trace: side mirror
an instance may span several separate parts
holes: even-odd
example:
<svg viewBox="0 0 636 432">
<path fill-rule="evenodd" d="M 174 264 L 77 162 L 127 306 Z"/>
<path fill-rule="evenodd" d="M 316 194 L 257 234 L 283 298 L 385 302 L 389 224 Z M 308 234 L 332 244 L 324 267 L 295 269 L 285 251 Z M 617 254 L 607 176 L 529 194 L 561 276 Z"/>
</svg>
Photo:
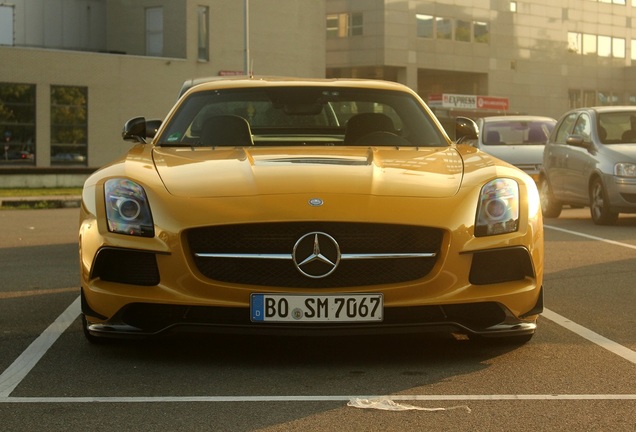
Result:
<svg viewBox="0 0 636 432">
<path fill-rule="evenodd" d="M 455 139 L 458 144 L 467 140 L 476 140 L 479 134 L 479 130 L 476 122 L 469 118 L 460 116 L 455 119 Z"/>
<path fill-rule="evenodd" d="M 596 148 L 591 141 L 586 141 L 582 135 L 568 135 L 566 139 L 565 138 L 565 143 L 574 147 L 578 147 L 582 148 L 586 150 L 591 154 L 596 154 Z"/>
<path fill-rule="evenodd" d="M 157 119 L 153 119 L 151 120 L 147 120 L 146 123 L 146 138 L 153 138 L 156 136 L 157 132 L 160 127 L 162 123 L 162 120 Z"/>
<path fill-rule="evenodd" d="M 142 143 L 147 143 L 146 138 L 154 138 L 162 122 L 161 120 L 146 120 L 145 117 L 135 117 L 126 122 L 122 131 L 122 137 L 124 140 Z"/>
<path fill-rule="evenodd" d="M 586 149 L 589 151 L 593 148 L 593 146 L 591 142 L 586 142 L 583 136 L 579 135 L 568 135 L 566 139 L 566 144 L 569 145 Z"/>
</svg>

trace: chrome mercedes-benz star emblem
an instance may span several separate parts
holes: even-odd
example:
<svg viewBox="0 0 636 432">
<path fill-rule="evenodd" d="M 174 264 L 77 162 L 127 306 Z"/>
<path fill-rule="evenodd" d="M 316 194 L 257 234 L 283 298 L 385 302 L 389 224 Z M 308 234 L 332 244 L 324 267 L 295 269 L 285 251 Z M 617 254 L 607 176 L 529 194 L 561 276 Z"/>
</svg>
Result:
<svg viewBox="0 0 636 432">
<path fill-rule="evenodd" d="M 338 243 L 334 238 L 327 234 L 322 232 L 311 232 L 302 236 L 295 244 L 293 250 L 293 261 L 297 269 L 304 275 L 311 278 L 323 278 L 334 272 L 340 261 L 341 255 Z"/>
</svg>

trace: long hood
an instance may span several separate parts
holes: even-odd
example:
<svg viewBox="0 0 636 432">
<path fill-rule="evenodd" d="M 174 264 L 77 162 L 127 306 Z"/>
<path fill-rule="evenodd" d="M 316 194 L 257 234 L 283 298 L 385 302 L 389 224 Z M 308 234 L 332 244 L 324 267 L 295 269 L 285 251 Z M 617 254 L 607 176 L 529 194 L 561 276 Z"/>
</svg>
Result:
<svg viewBox="0 0 636 432">
<path fill-rule="evenodd" d="M 315 193 L 368 194 L 382 196 L 445 197 L 454 195 L 458 190 L 462 180 L 463 162 L 455 147 L 410 149 L 351 147 L 264 147 L 242 148 L 204 148 L 156 147 L 153 152 L 155 166 L 168 192 L 176 196 L 197 198 L 210 197 L 230 197 L 281 194 Z"/>
</svg>

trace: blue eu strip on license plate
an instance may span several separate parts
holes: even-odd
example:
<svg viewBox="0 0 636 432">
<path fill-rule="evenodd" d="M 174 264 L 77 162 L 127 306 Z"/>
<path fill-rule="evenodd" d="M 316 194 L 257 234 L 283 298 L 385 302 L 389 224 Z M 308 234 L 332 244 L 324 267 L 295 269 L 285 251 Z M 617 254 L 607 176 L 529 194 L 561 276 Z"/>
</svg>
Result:
<svg viewBox="0 0 636 432">
<path fill-rule="evenodd" d="M 379 322 L 383 320 L 383 294 L 359 294 L 302 295 L 288 294 L 252 294 L 250 300 L 251 321 L 256 322 Z"/>
</svg>

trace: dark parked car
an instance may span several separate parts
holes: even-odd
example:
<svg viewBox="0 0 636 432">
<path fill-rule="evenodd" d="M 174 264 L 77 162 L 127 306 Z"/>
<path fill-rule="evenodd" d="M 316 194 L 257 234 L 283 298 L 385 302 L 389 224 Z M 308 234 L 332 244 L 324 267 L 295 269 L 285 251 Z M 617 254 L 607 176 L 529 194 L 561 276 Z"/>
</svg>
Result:
<svg viewBox="0 0 636 432">
<path fill-rule="evenodd" d="M 636 213 L 636 106 L 602 107 L 581 108 L 569 111 L 562 116 L 545 146 L 542 171 L 539 180 L 542 209 L 544 217 L 559 217 L 563 205 L 582 206 L 589 206 L 593 223 L 600 225 L 611 225 L 617 222 L 619 213 Z"/>
</svg>

